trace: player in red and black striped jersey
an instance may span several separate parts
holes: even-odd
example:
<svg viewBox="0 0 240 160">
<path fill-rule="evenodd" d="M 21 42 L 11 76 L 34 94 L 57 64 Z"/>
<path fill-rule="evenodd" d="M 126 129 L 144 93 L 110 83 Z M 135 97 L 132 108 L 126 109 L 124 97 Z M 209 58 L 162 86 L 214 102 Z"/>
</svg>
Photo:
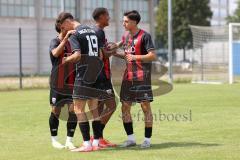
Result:
<svg viewBox="0 0 240 160">
<path fill-rule="evenodd" d="M 106 125 L 110 119 L 112 115 L 116 109 L 116 106 L 115 97 L 111 80 L 110 62 L 109 57 L 112 55 L 106 54 L 105 50 L 107 42 L 107 40 L 105 36 L 104 28 L 108 26 L 109 26 L 109 21 L 110 19 L 108 11 L 106 8 L 97 8 L 93 11 L 92 16 L 96 23 L 94 27 L 93 28 L 98 38 L 98 40 L 99 48 L 102 50 L 103 56 L 102 58 L 104 65 L 102 72 L 103 77 L 102 83 L 100 83 L 100 89 L 105 91 L 110 95 L 107 99 L 100 96 L 99 99 L 98 109 L 100 114 L 101 120 L 101 136 L 99 140 L 99 145 L 102 147 L 115 147 L 116 145 L 103 138 L 103 131 Z M 106 108 L 103 107 L 106 106 Z"/>
<path fill-rule="evenodd" d="M 75 76 L 75 64 L 71 63 L 62 65 L 63 56 L 64 57 L 70 56 L 72 52 L 70 44 L 67 37 L 76 32 L 74 30 L 66 31 L 59 28 L 57 24 L 55 25 L 56 31 L 60 34 L 56 38 L 52 39 L 50 43 L 49 52 L 52 65 L 50 80 L 50 105 L 52 106 L 52 110 L 51 114 L 49 118 L 49 122 L 50 130 L 52 138 L 52 143 L 53 147 L 60 149 L 65 147 L 71 150 L 75 148 L 72 141 L 77 123 L 77 118 L 75 112 L 74 114 L 72 95 Z M 57 141 L 58 128 L 59 124 L 59 116 L 61 112 L 61 108 L 67 103 L 69 110 L 69 115 L 67 125 L 67 137 L 65 146 L 64 146 Z"/>
<path fill-rule="evenodd" d="M 124 142 L 123 147 L 136 146 L 136 141 L 133 132 L 132 120 L 130 111 L 132 103 L 136 102 L 141 104 L 141 107 L 144 113 L 145 121 L 145 138 L 141 146 L 142 148 L 146 148 L 150 147 L 150 140 L 152 133 L 152 124 L 153 124 L 151 108 L 150 104 L 153 100 L 153 97 L 151 85 L 151 69 L 152 61 L 156 60 L 156 56 L 154 46 L 150 34 L 141 29 L 138 28 L 138 23 L 140 22 L 141 18 L 140 14 L 134 10 L 124 13 L 123 24 L 127 32 L 125 34 L 122 38 L 122 42 L 118 44 L 123 46 L 125 54 L 124 57 L 127 61 L 127 65 L 122 82 L 120 97 L 122 104 L 122 115 L 124 127 L 126 132 L 128 136 L 128 140 Z"/>
</svg>

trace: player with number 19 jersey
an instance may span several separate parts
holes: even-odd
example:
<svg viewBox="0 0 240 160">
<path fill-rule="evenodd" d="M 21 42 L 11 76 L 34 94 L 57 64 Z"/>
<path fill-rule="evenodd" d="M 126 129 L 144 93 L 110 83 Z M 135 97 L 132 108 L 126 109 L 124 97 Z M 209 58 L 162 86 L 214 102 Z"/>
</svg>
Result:
<svg viewBox="0 0 240 160">
<path fill-rule="evenodd" d="M 97 98 L 98 94 L 97 90 L 100 82 L 101 76 L 101 71 L 103 67 L 103 63 L 100 59 L 98 39 L 94 30 L 88 26 L 86 25 L 79 25 L 76 29 L 76 33 L 74 34 L 70 37 L 70 41 L 73 53 L 80 50 L 81 56 L 80 63 L 79 61 L 76 65 L 76 76 L 74 85 L 73 98 L 80 99 L 86 99 Z"/>
</svg>

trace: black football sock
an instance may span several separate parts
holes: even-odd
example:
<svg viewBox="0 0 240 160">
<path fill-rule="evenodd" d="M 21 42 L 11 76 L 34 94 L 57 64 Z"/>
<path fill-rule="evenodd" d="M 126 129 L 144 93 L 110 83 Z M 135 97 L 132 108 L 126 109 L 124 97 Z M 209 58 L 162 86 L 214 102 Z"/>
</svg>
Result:
<svg viewBox="0 0 240 160">
<path fill-rule="evenodd" d="M 100 138 L 103 138 L 103 131 L 106 125 L 101 123 L 100 126 Z"/>
<path fill-rule="evenodd" d="M 84 142 L 85 141 L 89 141 L 90 139 L 90 127 L 89 122 L 80 122 L 79 124 L 80 130 L 82 134 Z"/>
<path fill-rule="evenodd" d="M 67 125 L 67 136 L 69 137 L 73 137 L 74 135 L 77 124 L 77 117 L 75 113 L 73 112 L 69 112 L 69 115 Z"/>
<path fill-rule="evenodd" d="M 101 135 L 101 131 L 99 130 L 101 130 L 100 126 L 101 128 L 101 124 L 100 120 L 98 121 L 93 121 L 92 124 L 93 131 L 94 137 L 94 139 L 99 139 Z"/>
<path fill-rule="evenodd" d="M 57 136 L 59 123 L 59 118 L 58 120 L 59 115 L 55 115 L 55 114 L 51 112 L 49 119 L 49 124 L 51 135 L 52 136 Z"/>
<path fill-rule="evenodd" d="M 145 127 L 145 137 L 147 138 L 151 138 L 152 134 L 152 127 Z"/>
<path fill-rule="evenodd" d="M 123 123 L 124 127 L 125 130 L 127 135 L 132 135 L 133 133 L 133 123 L 131 122 L 127 122 L 129 123 Z"/>
</svg>

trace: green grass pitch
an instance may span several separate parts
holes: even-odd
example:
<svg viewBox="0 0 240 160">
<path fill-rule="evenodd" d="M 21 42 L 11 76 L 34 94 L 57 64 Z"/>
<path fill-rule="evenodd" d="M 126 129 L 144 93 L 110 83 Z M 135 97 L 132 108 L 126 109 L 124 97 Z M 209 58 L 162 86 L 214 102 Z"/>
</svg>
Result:
<svg viewBox="0 0 240 160">
<path fill-rule="evenodd" d="M 50 135 L 48 125 L 48 120 L 50 109 L 48 99 L 49 92 L 47 89 L 37 90 L 9 91 L 0 92 L 0 156 L 0 160 L 98 160 L 102 159 L 107 160 L 119 159 L 122 160 L 143 160 L 147 159 L 156 160 L 236 160 L 240 159 L 240 84 L 228 85 L 210 85 L 176 84 L 172 92 L 164 96 L 156 97 L 152 104 L 152 108 L 155 115 L 154 127 L 152 141 L 152 149 L 140 150 L 139 146 L 127 149 L 118 148 L 108 149 L 96 152 L 86 153 L 72 153 L 66 150 L 57 150 L 52 148 L 50 142 Z M 120 144 L 126 139 L 120 116 L 120 103 L 117 110 L 107 126 L 104 134 L 110 141 Z M 142 143 L 144 132 L 142 114 L 138 114 L 140 107 L 137 105 L 132 108 L 132 113 L 135 114 L 134 121 L 134 129 L 138 144 Z M 65 142 L 66 132 L 66 121 L 60 121 L 59 136 L 61 143 Z M 76 145 L 80 145 L 82 139 L 77 128 L 74 140 Z M 168 120 L 163 118 L 163 114 L 168 115 Z M 174 115 L 175 120 L 171 120 Z M 162 116 L 158 115 L 160 111 Z"/>
</svg>

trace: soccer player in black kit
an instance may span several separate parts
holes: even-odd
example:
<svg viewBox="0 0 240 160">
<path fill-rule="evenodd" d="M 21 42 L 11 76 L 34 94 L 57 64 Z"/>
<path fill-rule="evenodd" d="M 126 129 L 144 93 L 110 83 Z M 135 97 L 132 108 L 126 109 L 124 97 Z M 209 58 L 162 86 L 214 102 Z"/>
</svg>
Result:
<svg viewBox="0 0 240 160">
<path fill-rule="evenodd" d="M 74 86 L 73 96 L 74 106 L 74 110 L 77 115 L 78 120 L 80 127 L 81 132 L 84 140 L 82 146 L 72 151 L 87 152 L 94 151 L 100 149 L 99 145 L 100 131 L 100 121 L 97 109 L 98 103 L 98 99 L 99 95 L 97 91 L 98 89 L 98 81 L 100 73 L 103 67 L 103 64 L 99 57 L 100 57 L 99 47 L 98 42 L 97 36 L 94 30 L 88 26 L 80 24 L 79 22 L 75 21 L 73 17 L 70 13 L 63 12 L 58 15 L 58 22 L 63 30 L 70 30 L 75 29 L 77 32 L 70 37 L 70 41 L 72 49 L 73 54 L 63 60 L 63 64 L 64 63 L 76 62 L 76 76 Z M 94 135 L 94 139 L 92 143 L 90 141 L 90 128 L 89 123 L 88 116 L 85 112 L 85 107 L 87 103 L 91 112 L 92 112 L 93 118 L 92 126 Z"/>
<path fill-rule="evenodd" d="M 99 141 L 99 145 L 102 147 L 114 147 L 117 145 L 112 143 L 103 137 L 103 131 L 105 127 L 112 115 L 116 109 L 116 106 L 115 97 L 111 80 L 110 62 L 109 57 L 112 56 L 105 51 L 105 50 L 107 46 L 107 40 L 105 36 L 104 28 L 108 26 L 109 24 L 110 17 L 109 16 L 108 10 L 105 8 L 97 8 L 93 11 L 92 16 L 95 21 L 95 24 L 93 28 L 95 31 L 98 38 L 99 49 L 102 51 L 103 55 L 102 59 L 104 64 L 104 67 L 102 71 L 103 76 L 103 80 L 101 84 L 100 85 L 101 90 L 105 90 L 109 95 L 108 99 L 102 98 L 100 95 L 99 100 L 98 109 L 101 119 L 101 126 L 100 131 L 101 135 Z M 105 104 L 106 108 L 104 109 L 103 110 Z"/>
<path fill-rule="evenodd" d="M 68 40 L 69 36 L 75 32 L 74 30 L 61 30 L 57 24 L 55 26 L 56 31 L 60 34 L 57 37 L 51 40 L 49 50 L 52 67 L 50 81 L 50 104 L 52 107 L 52 111 L 49 118 L 49 125 L 51 134 L 52 144 L 53 148 L 61 149 L 65 147 L 69 149 L 75 149 L 74 145 L 73 145 L 72 141 L 77 123 L 77 118 L 73 110 L 73 105 L 72 94 L 74 81 L 75 77 L 75 71 L 74 73 L 75 64 L 71 63 L 64 65 L 62 63 L 63 58 L 72 54 L 71 48 L 70 44 Z M 69 108 L 69 115 L 67 125 L 67 137 L 65 146 L 58 142 L 57 139 L 58 130 L 59 122 L 59 116 L 62 108 L 66 103 Z"/>
</svg>

